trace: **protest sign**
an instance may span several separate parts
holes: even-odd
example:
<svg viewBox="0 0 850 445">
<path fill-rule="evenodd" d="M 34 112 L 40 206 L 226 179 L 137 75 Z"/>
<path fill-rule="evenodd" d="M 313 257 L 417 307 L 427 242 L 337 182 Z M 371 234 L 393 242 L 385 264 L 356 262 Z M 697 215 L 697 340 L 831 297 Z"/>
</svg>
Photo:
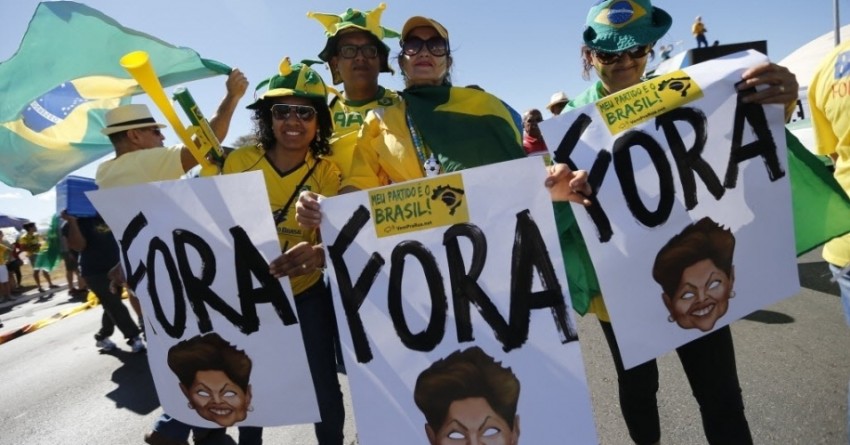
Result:
<svg viewBox="0 0 850 445">
<path fill-rule="evenodd" d="M 541 157 L 506 162 L 322 200 L 322 236 L 327 248 L 328 268 L 356 415 L 359 442 L 365 445 L 434 443 L 430 437 L 455 438 L 485 435 L 511 443 L 556 444 L 569 443 L 596 443 L 595 427 L 550 198 L 543 185 L 546 173 Z"/>
<path fill-rule="evenodd" d="M 145 316 L 148 358 L 163 411 L 188 424 L 207 427 L 238 425 L 265 426 L 316 422 L 320 418 L 288 278 L 277 280 L 269 274 L 268 262 L 281 254 L 261 173 L 253 173 L 163 182 L 99 190 L 88 195 L 117 238 L 129 285 L 140 298 Z"/>
<path fill-rule="evenodd" d="M 589 171 L 589 181 L 594 189 L 591 207 L 572 206 L 597 272 L 604 297 L 626 369 L 645 362 L 799 291 L 795 253 L 785 138 L 783 105 L 745 104 L 736 90 L 744 69 L 767 61 L 763 55 L 749 50 L 655 78 L 540 124 L 555 161 Z"/>
</svg>

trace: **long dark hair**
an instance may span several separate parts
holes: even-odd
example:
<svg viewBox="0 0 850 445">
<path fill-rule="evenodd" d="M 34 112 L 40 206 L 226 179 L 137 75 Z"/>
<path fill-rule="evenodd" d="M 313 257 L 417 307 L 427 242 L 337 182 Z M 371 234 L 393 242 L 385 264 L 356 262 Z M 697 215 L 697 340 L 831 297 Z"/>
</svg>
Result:
<svg viewBox="0 0 850 445">
<path fill-rule="evenodd" d="M 317 111 L 318 134 L 310 143 L 310 152 L 316 158 L 322 155 L 331 155 L 330 139 L 333 132 L 333 125 L 329 107 L 325 101 L 319 98 L 309 98 L 311 104 Z M 254 135 L 261 145 L 267 150 L 273 149 L 276 143 L 276 139 L 273 130 L 271 108 L 274 102 L 270 100 L 265 99 L 255 110 L 252 118 L 254 125 Z"/>
</svg>

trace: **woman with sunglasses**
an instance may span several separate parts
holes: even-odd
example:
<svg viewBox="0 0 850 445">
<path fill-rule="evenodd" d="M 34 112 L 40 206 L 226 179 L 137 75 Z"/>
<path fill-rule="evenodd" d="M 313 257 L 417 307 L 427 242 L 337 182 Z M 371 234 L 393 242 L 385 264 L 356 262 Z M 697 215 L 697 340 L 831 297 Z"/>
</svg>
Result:
<svg viewBox="0 0 850 445">
<path fill-rule="evenodd" d="M 397 57 L 406 86 L 400 103 L 370 112 L 361 130 L 349 175 L 343 178 L 342 192 L 360 190 L 525 157 L 520 131 L 507 106 L 494 96 L 474 88 L 452 87 L 450 77 L 452 59 L 447 30 L 437 20 L 416 16 L 404 23 L 400 44 L 402 51 Z M 584 198 L 573 190 L 588 192 L 585 172 L 571 172 L 563 164 L 552 168 L 547 183 L 554 200 L 568 199 L 584 203 Z M 298 222 L 305 227 L 317 228 L 322 220 L 318 194 L 310 191 L 301 193 L 297 207 Z"/>
<path fill-rule="evenodd" d="M 660 8 L 653 7 L 650 0 L 607 0 L 599 2 L 591 8 L 587 16 L 582 50 L 583 76 L 588 81 L 591 69 L 597 74 L 599 81 L 568 103 L 564 112 L 595 102 L 604 97 L 640 83 L 653 45 L 666 34 L 672 23 L 670 15 Z M 584 241 L 576 225 L 571 223 L 569 230 L 561 233 L 561 246 L 572 246 L 564 254 L 573 302 L 579 299 L 590 300 L 588 311 L 596 314 L 612 353 L 618 375 L 620 406 L 631 437 L 637 444 L 657 444 L 660 439 L 660 422 L 656 397 L 659 381 L 657 362 L 653 360 L 628 370 L 624 370 L 617 342 Z M 726 326 L 678 348 L 677 352 L 700 409 L 706 438 L 710 444 L 747 444 L 752 442 L 737 374 L 731 330 Z M 769 86 L 744 98 L 748 102 L 786 104 L 786 110 L 792 111 L 797 99 L 798 84 L 793 74 L 785 68 L 774 64 L 765 64 L 745 70 L 741 89 L 764 85 Z M 574 295 L 579 288 L 582 295 Z"/>
<path fill-rule="evenodd" d="M 254 112 L 255 134 L 258 144 L 237 149 L 226 158 L 223 173 L 236 173 L 258 170 L 263 173 L 282 252 L 269 266 L 274 277 L 289 276 L 322 421 L 315 424 L 316 436 L 320 445 L 343 443 L 344 409 L 342 395 L 336 373 L 335 336 L 337 331 L 331 293 L 323 281 L 324 253 L 318 231 L 299 227 L 295 220 L 295 202 L 300 190 L 311 190 L 327 196 L 335 196 L 339 190 L 340 172 L 336 165 L 322 157 L 330 152 L 330 139 L 333 127 L 327 101 L 327 89 L 321 77 L 305 63 L 291 65 L 288 58 L 280 64 L 280 73 L 261 83 L 258 88 L 268 85 L 267 91 L 248 107 Z"/>
</svg>

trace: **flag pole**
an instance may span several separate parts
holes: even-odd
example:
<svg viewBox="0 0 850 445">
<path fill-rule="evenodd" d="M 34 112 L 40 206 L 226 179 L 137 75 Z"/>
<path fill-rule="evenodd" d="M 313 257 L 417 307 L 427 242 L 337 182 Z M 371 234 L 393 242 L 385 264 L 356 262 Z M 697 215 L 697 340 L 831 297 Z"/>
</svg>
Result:
<svg viewBox="0 0 850 445">
<path fill-rule="evenodd" d="M 839 46 L 841 38 L 840 37 L 840 31 L 839 8 L 839 0 L 834 0 L 834 20 L 835 36 L 834 40 L 835 42 L 835 46 Z"/>
</svg>

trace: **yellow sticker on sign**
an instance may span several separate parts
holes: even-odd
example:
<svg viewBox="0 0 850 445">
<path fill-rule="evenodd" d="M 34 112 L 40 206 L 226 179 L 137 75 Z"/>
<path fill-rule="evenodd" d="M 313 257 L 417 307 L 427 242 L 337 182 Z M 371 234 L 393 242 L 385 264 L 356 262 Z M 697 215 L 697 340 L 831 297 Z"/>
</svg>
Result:
<svg viewBox="0 0 850 445">
<path fill-rule="evenodd" d="M 596 103 L 597 108 L 605 120 L 607 126 L 612 135 L 625 131 L 669 111 L 699 99 L 703 97 L 703 91 L 695 81 L 686 73 L 680 70 L 651 79 L 635 86 L 607 96 Z"/>
<path fill-rule="evenodd" d="M 462 175 L 458 173 L 442 175 L 414 183 L 407 183 L 369 191 L 369 200 L 377 237 L 391 236 L 415 231 L 469 222 L 469 215 Z"/>
</svg>

